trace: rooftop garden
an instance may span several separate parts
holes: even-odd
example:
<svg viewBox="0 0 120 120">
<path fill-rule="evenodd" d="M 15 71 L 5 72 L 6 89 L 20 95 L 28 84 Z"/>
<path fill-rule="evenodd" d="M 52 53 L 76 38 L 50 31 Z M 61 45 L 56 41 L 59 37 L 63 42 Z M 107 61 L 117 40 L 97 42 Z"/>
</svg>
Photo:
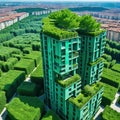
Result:
<svg viewBox="0 0 120 120">
<path fill-rule="evenodd" d="M 74 104 L 79 108 L 83 107 L 89 100 L 94 94 L 95 96 L 95 92 L 96 93 L 104 86 L 100 83 L 98 82 L 90 86 L 88 85 L 86 85 L 82 91 L 76 98 L 72 97 L 69 99 L 70 102 Z"/>
<path fill-rule="evenodd" d="M 100 58 L 95 61 L 90 63 L 89 62 L 90 66 L 93 66 L 103 61 L 103 58 Z"/>
<path fill-rule="evenodd" d="M 73 83 L 78 81 L 82 79 L 81 78 L 78 74 L 75 74 L 75 75 L 68 78 L 64 80 L 60 80 L 56 81 L 63 87 L 66 87 L 72 84 Z"/>
<path fill-rule="evenodd" d="M 80 34 L 82 30 L 82 33 L 88 33 L 86 34 L 96 35 L 100 34 L 103 30 L 100 29 L 100 23 L 97 23 L 95 19 L 91 16 L 90 15 L 86 15 L 81 17 L 67 9 L 59 11 L 58 11 L 50 14 L 48 17 L 43 19 L 43 25 L 44 23 L 42 31 L 47 35 L 55 38 L 59 40 L 65 39 L 78 36 L 78 34 L 76 30 L 78 30 L 78 31 Z"/>
<path fill-rule="evenodd" d="M 80 20 L 79 29 L 78 30 L 79 34 L 83 34 L 92 36 L 96 36 L 102 33 L 103 32 L 105 32 L 105 30 L 101 29 L 101 24 L 97 22 L 95 18 L 94 18 L 90 15 L 83 15 Z"/>
</svg>

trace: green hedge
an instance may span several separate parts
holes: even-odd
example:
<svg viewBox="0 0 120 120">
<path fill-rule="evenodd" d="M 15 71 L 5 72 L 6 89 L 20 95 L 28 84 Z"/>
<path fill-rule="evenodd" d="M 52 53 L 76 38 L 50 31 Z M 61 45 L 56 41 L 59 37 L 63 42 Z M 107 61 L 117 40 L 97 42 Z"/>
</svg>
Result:
<svg viewBox="0 0 120 120">
<path fill-rule="evenodd" d="M 58 115 L 51 110 L 49 110 L 42 119 L 43 120 L 61 120 Z"/>
<path fill-rule="evenodd" d="M 112 71 L 113 70 L 120 73 L 120 64 L 116 64 L 112 67 Z"/>
<path fill-rule="evenodd" d="M 12 54 L 20 54 L 21 52 L 19 49 L 7 47 L 0 46 L 0 60 L 3 61 L 8 61 L 6 60 L 12 56 Z"/>
<path fill-rule="evenodd" d="M 6 99 L 5 92 L 4 91 L 0 91 L 0 113 L 1 113 L 6 103 Z"/>
<path fill-rule="evenodd" d="M 5 72 L 6 72 L 12 69 L 13 69 L 14 65 L 18 62 L 17 58 L 9 58 L 7 61 L 7 62 L 0 61 L 0 67 L 4 73 Z"/>
<path fill-rule="evenodd" d="M 112 71 L 114 70 L 104 68 L 102 76 L 102 82 L 107 83 L 113 86 L 118 88 L 120 84 L 119 78 L 120 80 L 120 74 L 118 72 Z"/>
<path fill-rule="evenodd" d="M 110 105 L 113 100 L 114 100 L 115 96 L 116 92 L 117 94 L 118 89 L 105 83 L 103 83 L 104 89 L 103 95 L 102 104 L 103 106 Z"/>
<path fill-rule="evenodd" d="M 29 82 L 23 82 L 17 89 L 17 91 L 19 95 L 28 96 L 36 96 L 37 94 L 37 88 L 36 84 Z"/>
<path fill-rule="evenodd" d="M 42 86 L 41 87 L 43 86 L 43 75 L 44 77 L 43 73 L 42 62 L 42 59 L 39 65 L 34 72 L 32 72 L 31 76 L 30 74 L 31 81 Z"/>
<path fill-rule="evenodd" d="M 28 75 L 32 72 L 35 67 L 34 60 L 30 59 L 21 59 L 14 67 L 15 70 L 19 70 L 23 71 Z"/>
<path fill-rule="evenodd" d="M 0 90 L 5 91 L 6 95 L 7 101 L 10 100 L 10 99 L 16 91 L 17 87 L 24 81 L 25 77 L 25 73 L 21 71 L 15 70 L 10 70 L 9 72 L 4 75 L 2 75 L 2 77 L 0 79 Z"/>
<path fill-rule="evenodd" d="M 24 56 L 22 57 L 26 59 L 30 59 L 34 60 L 35 64 L 36 67 L 40 62 L 41 58 L 42 59 L 40 50 L 39 52 L 37 51 L 33 51 L 29 54 L 27 54 Z"/>
<path fill-rule="evenodd" d="M 108 106 L 106 106 L 102 114 L 102 120 L 119 120 L 120 118 L 120 113 L 114 110 Z"/>
<path fill-rule="evenodd" d="M 32 50 L 32 48 L 30 47 L 26 47 L 23 49 L 23 53 L 28 54 L 30 54 Z"/>
<path fill-rule="evenodd" d="M 41 115 L 44 111 L 44 107 L 43 103 L 38 99 L 40 98 L 34 97 L 26 97 L 20 96 L 19 98 L 15 98 L 8 104 L 6 106 L 8 114 L 8 116 L 9 116 L 11 120 L 27 120 L 25 119 L 30 120 L 39 120 L 41 116 Z"/>
</svg>

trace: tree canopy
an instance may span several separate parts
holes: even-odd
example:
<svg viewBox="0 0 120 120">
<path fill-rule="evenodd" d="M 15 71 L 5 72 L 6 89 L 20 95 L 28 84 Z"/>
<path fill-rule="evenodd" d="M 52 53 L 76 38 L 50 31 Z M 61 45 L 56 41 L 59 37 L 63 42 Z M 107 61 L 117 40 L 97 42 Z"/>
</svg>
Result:
<svg viewBox="0 0 120 120">
<path fill-rule="evenodd" d="M 97 22 L 95 18 L 94 18 L 90 15 L 83 15 L 80 20 L 80 25 L 79 23 L 80 30 L 87 32 L 95 32 L 100 30 L 101 24 Z"/>
<path fill-rule="evenodd" d="M 58 11 L 51 14 L 49 16 L 50 19 L 54 19 L 55 21 L 55 25 L 60 28 L 67 29 L 77 28 L 79 26 L 80 18 L 77 14 L 73 13 L 69 10 L 67 9 L 63 9 L 65 10 Z"/>
</svg>

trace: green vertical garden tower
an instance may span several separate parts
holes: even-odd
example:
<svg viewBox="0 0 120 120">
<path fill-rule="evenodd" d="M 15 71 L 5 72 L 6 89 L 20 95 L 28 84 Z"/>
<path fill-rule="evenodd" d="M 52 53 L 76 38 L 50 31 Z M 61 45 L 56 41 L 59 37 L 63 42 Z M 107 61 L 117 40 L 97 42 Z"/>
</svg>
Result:
<svg viewBox="0 0 120 120">
<path fill-rule="evenodd" d="M 42 52 L 43 59 L 44 77 L 44 83 L 45 103 L 48 107 L 54 111 L 64 120 L 89 120 L 95 115 L 99 108 L 101 101 L 103 92 L 103 88 L 99 81 L 102 71 L 103 67 L 102 56 L 104 52 L 105 41 L 105 37 L 106 33 L 102 30 L 98 30 L 93 32 L 89 32 L 82 29 L 80 29 L 80 22 L 82 25 L 82 20 L 85 21 L 85 16 L 82 18 L 73 13 L 68 10 L 62 10 L 51 14 L 43 20 L 42 30 L 40 34 L 41 38 Z M 99 25 L 94 21 L 97 26 Z"/>
</svg>

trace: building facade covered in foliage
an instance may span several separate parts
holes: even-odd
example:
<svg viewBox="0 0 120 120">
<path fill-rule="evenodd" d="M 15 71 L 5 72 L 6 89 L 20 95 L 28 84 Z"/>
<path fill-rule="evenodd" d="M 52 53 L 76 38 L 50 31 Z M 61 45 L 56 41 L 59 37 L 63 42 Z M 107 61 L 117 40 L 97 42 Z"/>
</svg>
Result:
<svg viewBox="0 0 120 120">
<path fill-rule="evenodd" d="M 80 17 L 73 13 L 68 10 L 62 10 L 56 12 L 49 15 L 49 17 L 43 20 L 43 27 L 41 33 L 42 54 L 43 56 L 44 80 L 45 103 L 48 107 L 56 112 L 62 119 L 67 120 L 89 120 L 95 115 L 99 108 L 101 102 L 103 91 L 103 87 L 100 82 L 101 75 L 103 68 L 103 63 L 101 57 L 104 52 L 105 40 L 106 32 L 100 29 L 100 25 L 90 16 L 86 16 Z"/>
</svg>

